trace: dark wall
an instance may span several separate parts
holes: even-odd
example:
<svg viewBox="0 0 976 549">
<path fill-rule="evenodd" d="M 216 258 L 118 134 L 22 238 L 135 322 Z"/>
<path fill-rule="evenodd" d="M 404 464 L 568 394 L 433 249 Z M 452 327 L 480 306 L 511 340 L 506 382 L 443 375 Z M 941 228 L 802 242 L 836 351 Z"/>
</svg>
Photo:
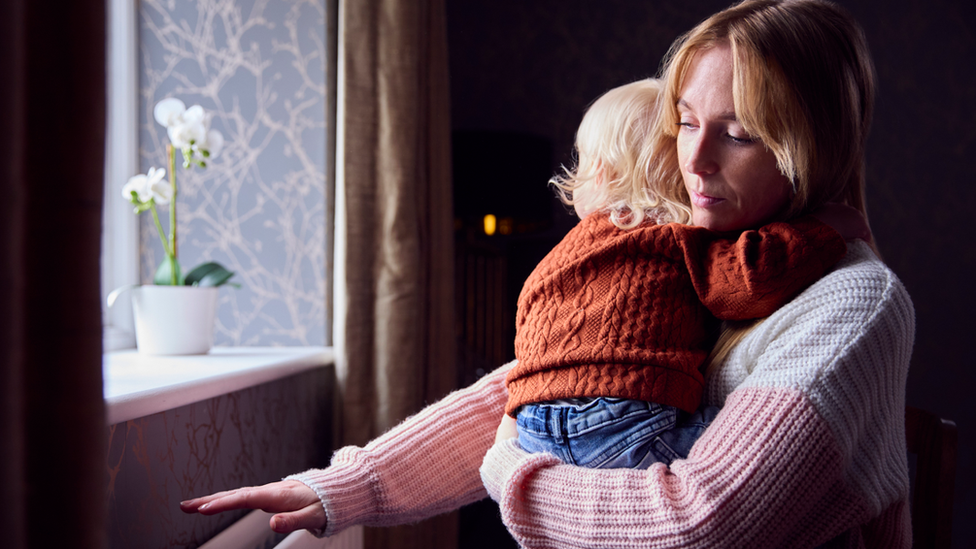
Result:
<svg viewBox="0 0 976 549">
<path fill-rule="evenodd" d="M 843 4 L 862 22 L 875 58 L 879 80 L 879 94 L 868 154 L 868 202 L 872 226 L 884 259 L 906 284 L 916 306 L 917 334 L 907 397 L 908 403 L 955 420 L 960 432 L 954 522 L 954 547 L 976 536 L 976 525 L 967 518 L 976 515 L 976 471 L 967 466 L 976 458 L 972 427 L 976 422 L 976 409 L 963 398 L 976 384 L 976 368 L 968 342 L 976 336 L 976 325 L 970 312 L 976 307 L 972 285 L 967 283 L 976 271 L 976 247 L 970 243 L 976 203 L 976 75 L 972 59 L 976 59 L 976 4 L 967 0 L 843 0 Z M 553 170 L 569 161 L 575 129 L 588 103 L 608 88 L 656 73 L 660 60 L 675 37 L 729 3 L 715 0 L 688 2 L 605 0 L 598 3 L 580 0 L 448 0 L 453 125 L 455 129 L 522 131 L 548 136 L 553 142 Z M 554 227 L 537 238 L 555 242 L 576 220 L 553 201 Z"/>
</svg>

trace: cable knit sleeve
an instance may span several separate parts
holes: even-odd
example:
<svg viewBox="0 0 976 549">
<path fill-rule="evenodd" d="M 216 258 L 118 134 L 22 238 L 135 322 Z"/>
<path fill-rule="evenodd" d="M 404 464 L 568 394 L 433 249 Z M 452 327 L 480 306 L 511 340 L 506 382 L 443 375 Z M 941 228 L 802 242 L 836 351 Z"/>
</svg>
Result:
<svg viewBox="0 0 976 549">
<path fill-rule="evenodd" d="M 904 387 L 914 334 L 914 314 L 909 297 L 896 277 L 861 244 L 834 271 L 774 314 L 738 346 L 723 367 L 708 396 L 725 406 L 685 459 L 668 468 L 658 463 L 646 471 L 582 469 L 557 463 L 551 456 L 524 453 L 513 440 L 493 447 L 486 456 L 480 472 L 488 492 L 500 505 L 504 522 L 522 546 L 529 548 L 728 547 L 814 547 L 831 541 L 843 547 L 909 547 L 911 543 L 904 427 Z"/>
<path fill-rule="evenodd" d="M 429 406 L 363 447 L 346 447 L 336 452 L 329 468 L 310 470 L 287 478 L 301 481 L 315 491 L 325 508 L 328 522 L 325 531 L 312 532 L 319 536 L 332 536 L 352 525 L 387 526 L 410 523 L 455 509 L 487 496 L 478 473 L 483 457 L 493 441 L 507 399 L 504 378 L 510 364 L 498 369 L 469 387 L 453 392 L 438 402 Z"/>
<path fill-rule="evenodd" d="M 810 215 L 784 223 L 772 223 L 757 230 L 744 231 L 736 240 L 729 240 L 728 235 L 682 225 L 668 225 L 673 231 L 677 245 L 684 251 L 684 257 L 695 291 L 702 302 L 716 317 L 725 320 L 740 320 L 766 317 L 820 278 L 844 256 L 846 249 L 845 241 L 835 230 Z"/>
</svg>

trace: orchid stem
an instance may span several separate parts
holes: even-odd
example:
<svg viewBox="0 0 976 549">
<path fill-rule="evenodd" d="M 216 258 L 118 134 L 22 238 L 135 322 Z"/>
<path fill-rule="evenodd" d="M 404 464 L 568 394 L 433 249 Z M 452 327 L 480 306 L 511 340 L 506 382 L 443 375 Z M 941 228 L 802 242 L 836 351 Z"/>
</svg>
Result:
<svg viewBox="0 0 976 549">
<path fill-rule="evenodd" d="M 150 205 L 150 210 L 152 214 L 157 230 L 158 234 L 163 246 L 164 251 L 168 256 L 172 255 L 167 240 L 163 237 L 164 233 L 158 214 L 155 203 Z"/>
<path fill-rule="evenodd" d="M 176 177 L 176 168 L 175 149 L 172 144 L 167 144 L 167 152 L 170 164 L 169 169 L 170 181 L 172 192 L 170 203 L 170 244 L 171 256 L 176 264 L 177 254 L 177 234 L 176 211 L 177 190 Z M 171 284 L 174 286 L 178 285 L 176 269 L 172 269 Z"/>
</svg>

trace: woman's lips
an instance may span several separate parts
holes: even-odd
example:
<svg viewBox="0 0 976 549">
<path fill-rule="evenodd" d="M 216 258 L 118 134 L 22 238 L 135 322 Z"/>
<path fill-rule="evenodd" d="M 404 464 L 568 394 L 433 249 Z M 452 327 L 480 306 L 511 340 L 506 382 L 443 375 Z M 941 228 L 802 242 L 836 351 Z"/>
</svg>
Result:
<svg viewBox="0 0 976 549">
<path fill-rule="evenodd" d="M 708 196 L 694 191 L 690 191 L 691 199 L 694 206 L 701 208 L 706 208 L 711 207 L 723 201 L 725 199 Z"/>
</svg>

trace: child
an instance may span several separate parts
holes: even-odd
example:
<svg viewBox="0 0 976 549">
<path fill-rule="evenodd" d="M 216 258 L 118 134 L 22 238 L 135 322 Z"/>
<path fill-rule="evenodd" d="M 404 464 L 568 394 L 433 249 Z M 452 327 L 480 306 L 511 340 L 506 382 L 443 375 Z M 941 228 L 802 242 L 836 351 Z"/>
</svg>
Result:
<svg viewBox="0 0 976 549">
<path fill-rule="evenodd" d="M 680 207 L 658 197 L 648 177 L 648 166 L 639 160 L 646 149 L 661 83 L 649 78 L 613 89 L 598 99 L 585 114 L 577 135 L 578 166 L 552 181 L 564 202 L 572 204 L 582 220 L 540 263 L 526 281 L 518 301 L 515 347 L 518 363 L 506 377 L 509 399 L 505 412 L 517 419 L 518 443 L 529 452 L 551 452 L 567 463 L 597 468 L 646 468 L 655 462 L 669 463 L 684 456 L 717 412 L 715 407 L 698 410 L 704 382 L 701 368 L 715 339 L 719 320 L 740 320 L 766 317 L 820 277 L 847 252 L 844 240 L 835 230 L 809 216 L 732 236 L 664 220 L 681 218 Z"/>
</svg>

